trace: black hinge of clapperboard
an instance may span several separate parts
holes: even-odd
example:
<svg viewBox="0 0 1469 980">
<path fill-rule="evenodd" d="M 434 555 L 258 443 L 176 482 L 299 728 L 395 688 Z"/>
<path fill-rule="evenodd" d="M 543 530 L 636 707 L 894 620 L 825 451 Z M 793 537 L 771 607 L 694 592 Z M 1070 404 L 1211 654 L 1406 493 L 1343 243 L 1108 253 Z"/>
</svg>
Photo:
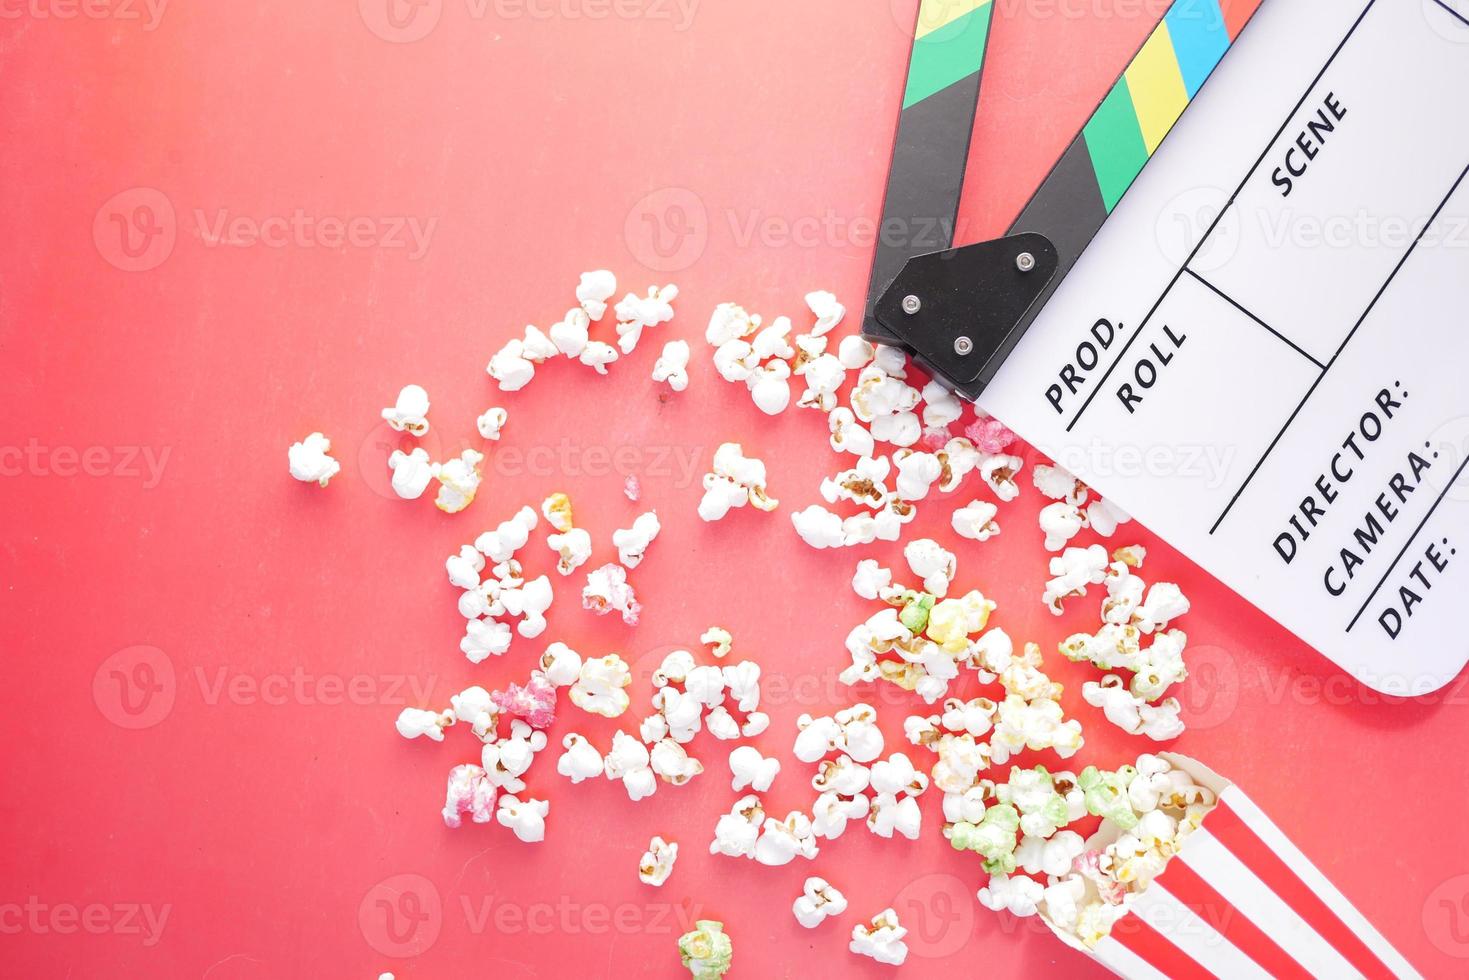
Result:
<svg viewBox="0 0 1469 980">
<path fill-rule="evenodd" d="M 1190 103 L 1261 0 L 1176 0 L 1002 239 L 952 247 L 976 111 L 993 2 L 923 1 L 920 11 L 885 196 L 862 331 L 872 342 L 903 347 L 940 381 L 971 401 L 980 395 L 1096 234 L 1183 109 Z M 1141 87 L 1165 83 L 1177 113 L 1160 128 L 1153 96 Z M 1141 103 L 1153 108 L 1145 123 L 1134 108 Z"/>
</svg>

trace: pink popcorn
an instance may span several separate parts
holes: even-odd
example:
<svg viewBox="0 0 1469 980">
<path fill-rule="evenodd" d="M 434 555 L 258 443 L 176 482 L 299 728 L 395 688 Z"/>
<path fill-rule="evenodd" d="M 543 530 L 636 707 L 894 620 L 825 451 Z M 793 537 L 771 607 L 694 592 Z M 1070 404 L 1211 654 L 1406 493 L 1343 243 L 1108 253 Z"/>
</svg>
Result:
<svg viewBox="0 0 1469 980">
<path fill-rule="evenodd" d="M 635 502 L 639 501 L 641 496 L 641 486 L 638 478 L 635 474 L 631 474 L 626 477 L 624 484 L 624 494 L 630 501 Z"/>
<path fill-rule="evenodd" d="M 523 686 L 511 683 L 505 691 L 493 691 L 490 696 L 492 702 L 500 712 L 524 719 L 534 728 L 543 729 L 550 727 L 554 723 L 557 700 L 557 688 L 539 671 L 533 671 L 527 684 Z"/>
<path fill-rule="evenodd" d="M 497 791 L 480 765 L 464 764 L 452 768 L 448 776 L 446 798 L 442 814 L 447 828 L 458 828 L 461 824 L 461 815 L 468 813 L 474 823 L 489 823 L 494 817 L 494 807 Z"/>
<path fill-rule="evenodd" d="M 1017 439 L 1017 435 L 997 419 L 990 417 L 977 419 L 964 430 L 966 436 L 982 452 L 993 454 L 1001 453 Z"/>
<path fill-rule="evenodd" d="M 625 624 L 632 626 L 637 625 L 641 609 L 632 586 L 627 582 L 626 571 L 620 564 L 609 563 L 589 573 L 587 584 L 582 593 L 584 607 L 600 616 L 615 611 L 620 613 Z"/>
<path fill-rule="evenodd" d="M 1089 850 L 1073 859 L 1073 870 L 1092 882 L 1096 886 L 1103 901 L 1113 905 L 1121 904 L 1127 890 L 1125 885 L 1103 872 L 1101 868 L 1101 860 L 1104 856 L 1104 852 L 1097 850 Z"/>
<path fill-rule="evenodd" d="M 946 427 L 929 427 L 924 429 L 920 442 L 922 449 L 935 454 L 946 447 L 951 437 Z"/>
</svg>

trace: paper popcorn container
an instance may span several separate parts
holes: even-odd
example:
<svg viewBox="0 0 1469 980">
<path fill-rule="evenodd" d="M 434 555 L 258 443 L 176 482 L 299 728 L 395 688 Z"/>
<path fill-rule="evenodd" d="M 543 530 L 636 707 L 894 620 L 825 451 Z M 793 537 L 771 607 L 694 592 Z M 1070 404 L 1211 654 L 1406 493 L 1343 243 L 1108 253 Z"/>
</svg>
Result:
<svg viewBox="0 0 1469 980">
<path fill-rule="evenodd" d="M 1173 753 L 1159 755 L 1218 794 L 1218 806 L 1204 817 L 1201 827 L 1187 837 L 1178 853 L 1100 943 L 1090 949 L 1046 919 L 1056 936 L 1128 980 L 1219 976 L 1223 978 L 1420 977 L 1416 971 L 1308 860 L 1250 798 L 1237 787 L 1193 759 Z M 1109 843 L 1117 832 L 1094 835 L 1088 846 Z"/>
</svg>

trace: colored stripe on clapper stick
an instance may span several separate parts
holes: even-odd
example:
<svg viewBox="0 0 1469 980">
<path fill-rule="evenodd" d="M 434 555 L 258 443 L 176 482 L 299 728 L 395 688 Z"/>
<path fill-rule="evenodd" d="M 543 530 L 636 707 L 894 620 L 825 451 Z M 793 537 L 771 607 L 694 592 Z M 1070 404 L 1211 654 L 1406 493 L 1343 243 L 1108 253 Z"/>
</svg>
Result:
<svg viewBox="0 0 1469 980">
<path fill-rule="evenodd" d="M 1176 0 L 1018 218 L 1009 233 L 1038 232 L 1050 238 L 1060 253 L 1059 281 L 1079 257 L 1237 37 L 1262 0 Z"/>
<path fill-rule="evenodd" d="M 888 332 L 870 316 L 874 302 L 912 256 L 951 248 L 968 156 L 993 8 L 992 0 L 923 0 L 919 9 L 883 207 L 881 230 L 872 266 L 865 329 L 877 336 Z"/>
</svg>

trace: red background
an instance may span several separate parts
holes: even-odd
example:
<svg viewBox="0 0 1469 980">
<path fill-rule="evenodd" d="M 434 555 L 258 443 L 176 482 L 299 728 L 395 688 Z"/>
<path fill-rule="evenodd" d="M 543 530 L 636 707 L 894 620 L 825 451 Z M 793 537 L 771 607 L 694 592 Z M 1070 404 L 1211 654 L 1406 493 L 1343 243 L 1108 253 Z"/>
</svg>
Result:
<svg viewBox="0 0 1469 980">
<path fill-rule="evenodd" d="M 478 752 L 462 730 L 442 745 L 402 742 L 392 724 L 403 703 L 441 705 L 462 686 L 521 680 L 545 641 L 560 637 L 587 654 L 618 650 L 642 671 L 717 622 L 764 668 L 772 729 L 756 742 L 787 767 L 766 799 L 777 813 L 811 804 L 806 770 L 788 755 L 796 715 L 844 705 L 842 637 L 868 610 L 845 586 L 858 553 L 812 553 L 788 524 L 835 466 L 816 412 L 766 419 L 712 371 L 700 334 L 711 307 L 726 298 L 804 323 L 803 292 L 828 287 L 858 309 L 870 257 L 870 221 L 877 215 L 916 2 L 703 0 L 690 17 L 648 0 L 596 20 L 597 0 L 430 4 L 411 25 L 433 29 L 408 44 L 382 38 L 381 4 L 214 3 L 168 6 L 154 30 L 136 20 L 65 18 L 67 0 L 35 0 L 0 19 L 4 206 L 0 213 L 0 382 L 6 447 L 0 620 L 10 677 L 0 697 L 5 752 L 0 894 L 0 960 L 7 975 L 267 977 L 677 975 L 675 939 L 689 910 L 727 922 L 738 976 L 889 972 L 844 952 L 852 923 L 893 903 L 911 930 L 908 975 L 1095 972 L 1040 929 L 976 906 L 982 871 L 941 839 L 938 792 L 922 799 L 927 832 L 918 844 L 851 831 L 814 861 L 771 870 L 706 854 L 714 821 L 731 803 L 724 746 L 698 739 L 706 774 L 636 805 L 605 780 L 573 787 L 553 772 L 561 735 L 574 728 L 605 746 L 613 725 L 566 708 L 528 781 L 552 805 L 547 842 L 530 848 L 497 826 L 445 830 L 438 815 L 445 772 Z M 1463 972 L 1469 920 L 1461 683 L 1422 703 L 1383 703 L 1134 524 L 1113 541 L 1150 546 L 1146 578 L 1178 580 L 1194 600 L 1187 734 L 1175 744 L 1237 780 L 1410 959 L 1430 976 Z M 1000 233 L 1161 14 L 1163 2 L 998 2 L 960 238 Z M 569 491 L 605 562 L 612 530 L 654 505 L 665 531 L 633 578 L 646 605 L 636 630 L 580 610 L 575 579 L 559 579 L 549 632 L 476 669 L 455 649 L 462 627 L 441 563 L 460 544 L 553 489 Z M 677 281 L 680 315 L 602 380 L 569 363 L 549 364 L 526 392 L 501 396 L 481 373 L 489 354 L 527 322 L 549 325 L 569 306 L 578 272 L 611 267 L 625 289 Z M 379 409 L 408 381 L 429 388 L 435 459 L 479 442 L 472 419 L 492 403 L 512 413 L 478 501 L 458 517 L 390 497 Z M 1092 601 L 1057 621 L 1038 602 L 1046 566 L 1028 480 L 997 541 L 960 548 L 960 587 L 980 587 L 1001 604 L 995 623 L 1046 648 L 1096 620 Z M 698 476 L 725 439 L 765 459 L 782 509 L 705 526 L 694 517 Z M 303 233 L 272 245 L 209 241 L 219 213 L 249 217 L 367 218 L 365 241 L 335 247 Z M 1052 664 L 1089 736 L 1080 764 L 1117 764 L 1148 746 L 1121 737 L 1077 696 L 1091 669 Z M 417 959 L 396 960 L 375 901 L 399 874 L 427 909 Z M 344 472 L 323 492 L 287 478 L 285 447 L 317 428 L 331 435 Z M 807 873 L 825 874 L 851 898 L 849 914 L 808 933 L 788 909 Z M 148 204 L 175 245 L 128 262 L 112 216 Z M 668 336 L 695 340 L 691 390 L 666 400 L 647 373 Z M 659 891 L 637 883 L 636 860 L 655 832 L 684 845 L 673 879 Z M 163 688 L 134 730 L 112 670 L 135 671 L 141 657 Z M 382 239 L 400 216 L 437 221 L 422 256 Z M 160 940 L 148 946 L 121 916 L 130 902 L 170 912 Z M 912 701 L 877 693 L 893 750 Z M 619 466 L 641 473 L 643 504 L 623 499 Z M 539 532 L 523 556 L 534 573 L 552 566 Z M 947 507 L 929 506 L 919 526 L 946 538 Z M 648 686 L 638 683 L 627 726 L 647 711 Z M 671 272 L 647 235 L 661 221 Z M 85 912 L 94 929 L 62 931 Z M 164 464 L 152 480 L 138 452 Z"/>
</svg>

